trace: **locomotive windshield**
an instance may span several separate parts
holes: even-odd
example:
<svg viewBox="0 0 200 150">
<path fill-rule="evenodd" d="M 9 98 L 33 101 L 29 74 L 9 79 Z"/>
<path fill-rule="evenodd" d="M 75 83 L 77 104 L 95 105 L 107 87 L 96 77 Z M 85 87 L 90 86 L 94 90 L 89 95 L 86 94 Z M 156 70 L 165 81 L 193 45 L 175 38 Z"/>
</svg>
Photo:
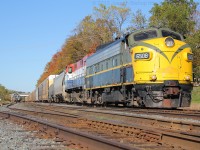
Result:
<svg viewBox="0 0 200 150">
<path fill-rule="evenodd" d="M 171 36 L 173 39 L 181 40 L 181 36 L 173 32 L 172 32 L 165 30 L 160 31 L 162 32 L 162 36 L 165 37 Z"/>
<path fill-rule="evenodd" d="M 157 32 L 155 30 L 151 30 L 149 31 L 141 32 L 137 34 L 134 35 L 134 40 L 137 41 L 148 39 L 157 37 Z"/>
</svg>

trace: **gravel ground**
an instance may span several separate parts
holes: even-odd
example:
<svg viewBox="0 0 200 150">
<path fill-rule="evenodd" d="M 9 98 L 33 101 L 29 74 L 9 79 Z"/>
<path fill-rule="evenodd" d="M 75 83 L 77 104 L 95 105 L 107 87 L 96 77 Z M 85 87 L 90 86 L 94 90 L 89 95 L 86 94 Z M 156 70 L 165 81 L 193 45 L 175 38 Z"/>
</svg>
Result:
<svg viewBox="0 0 200 150">
<path fill-rule="evenodd" d="M 33 133 L 38 131 L 28 131 L 24 129 L 19 125 L 17 125 L 6 119 L 0 118 L 0 150 L 47 150 L 45 149 L 52 150 L 62 150 L 66 149 L 66 146 L 62 145 L 62 143 L 58 142 L 56 142 L 52 139 L 44 139 L 36 138 Z"/>
</svg>

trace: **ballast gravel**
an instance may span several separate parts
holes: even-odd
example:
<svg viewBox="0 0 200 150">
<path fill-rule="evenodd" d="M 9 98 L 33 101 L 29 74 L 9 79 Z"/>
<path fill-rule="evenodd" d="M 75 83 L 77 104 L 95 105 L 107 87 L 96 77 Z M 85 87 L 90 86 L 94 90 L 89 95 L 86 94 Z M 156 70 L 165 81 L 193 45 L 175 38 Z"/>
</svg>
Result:
<svg viewBox="0 0 200 150">
<path fill-rule="evenodd" d="M 62 145 L 62 143 L 54 141 L 53 139 L 41 139 L 34 136 L 34 132 L 38 132 L 36 131 L 28 131 L 22 128 L 22 126 L 18 125 L 15 124 L 8 120 L 4 118 L 0 118 L 0 150 L 47 150 L 45 149 L 52 150 L 62 150 L 66 149 L 66 146 Z"/>
</svg>

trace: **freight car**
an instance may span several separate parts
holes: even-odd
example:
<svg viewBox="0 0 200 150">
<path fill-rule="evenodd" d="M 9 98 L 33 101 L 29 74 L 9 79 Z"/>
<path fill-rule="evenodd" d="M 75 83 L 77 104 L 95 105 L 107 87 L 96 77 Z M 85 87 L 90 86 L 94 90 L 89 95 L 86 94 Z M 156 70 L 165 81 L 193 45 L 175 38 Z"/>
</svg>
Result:
<svg viewBox="0 0 200 150">
<path fill-rule="evenodd" d="M 53 84 L 54 88 L 52 95 L 55 98 L 61 97 L 62 100 L 69 102 L 74 102 L 96 104 L 109 104 L 109 103 L 117 105 L 119 104 L 161 108 L 165 107 L 169 108 L 186 107 L 190 105 L 191 99 L 192 82 L 193 78 L 192 69 L 193 54 L 188 44 L 184 42 L 182 35 L 169 29 L 163 28 L 148 28 L 150 29 L 145 29 L 134 32 L 112 42 L 99 46 L 94 54 L 89 54 L 79 61 L 73 64 L 68 65 L 65 72 L 55 79 Z M 40 95 L 40 85 L 39 88 L 39 100 L 43 99 Z"/>
<path fill-rule="evenodd" d="M 53 91 L 51 93 L 51 101 L 60 102 L 64 101 L 65 93 L 65 87 L 64 83 L 65 75 L 65 71 L 62 72 L 57 76 L 54 78 L 54 81 L 52 85 L 52 89 Z"/>
<path fill-rule="evenodd" d="M 26 98 L 25 101 L 29 102 L 37 100 L 36 99 L 36 90 L 35 90 L 29 94 Z"/>
<path fill-rule="evenodd" d="M 51 75 L 43 81 L 38 87 L 38 100 L 41 101 L 51 101 L 51 97 L 52 98 L 51 96 L 53 95 L 53 89 L 54 83 L 53 85 L 54 79 L 57 75 Z"/>
</svg>

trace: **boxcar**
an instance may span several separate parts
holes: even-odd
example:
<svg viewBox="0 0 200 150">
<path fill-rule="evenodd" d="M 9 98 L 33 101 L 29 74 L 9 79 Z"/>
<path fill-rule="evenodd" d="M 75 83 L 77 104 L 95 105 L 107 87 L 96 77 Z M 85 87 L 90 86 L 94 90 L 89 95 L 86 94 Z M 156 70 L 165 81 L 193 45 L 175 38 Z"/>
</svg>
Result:
<svg viewBox="0 0 200 150">
<path fill-rule="evenodd" d="M 53 85 L 53 79 L 58 75 L 51 75 L 48 77 L 39 85 L 38 90 L 38 97 L 39 101 L 48 101 L 50 97 L 49 89 L 51 89 Z"/>
</svg>

